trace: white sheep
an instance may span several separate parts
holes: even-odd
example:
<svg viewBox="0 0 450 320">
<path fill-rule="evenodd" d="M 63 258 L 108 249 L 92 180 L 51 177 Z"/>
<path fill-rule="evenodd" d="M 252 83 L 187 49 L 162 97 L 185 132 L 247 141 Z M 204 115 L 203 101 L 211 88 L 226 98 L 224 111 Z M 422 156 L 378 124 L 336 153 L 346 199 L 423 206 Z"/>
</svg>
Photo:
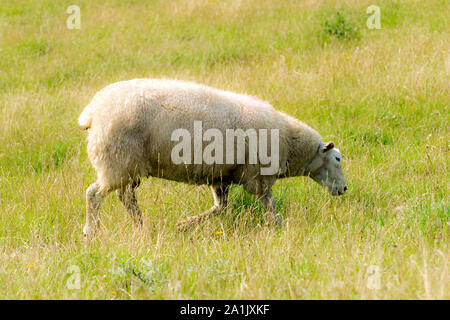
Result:
<svg viewBox="0 0 450 320">
<path fill-rule="evenodd" d="M 87 150 L 89 158 L 97 173 L 97 180 L 86 190 L 86 224 L 83 231 L 86 236 L 94 235 L 98 227 L 98 212 L 102 198 L 115 189 L 119 198 L 137 225 L 142 225 L 142 218 L 135 195 L 135 188 L 140 184 L 140 177 L 150 176 L 188 183 L 210 185 L 214 196 L 214 206 L 205 212 L 177 224 L 178 229 L 183 230 L 203 219 L 222 212 L 227 204 L 228 189 L 231 184 L 241 184 L 247 192 L 258 197 L 274 221 L 281 222 L 281 217 L 276 211 L 271 189 L 277 178 L 296 176 L 309 176 L 329 189 L 333 195 L 343 194 L 347 188 L 341 165 L 341 155 L 332 143 L 323 143 L 321 136 L 314 130 L 300 121 L 274 109 L 270 104 L 255 97 L 220 90 L 190 82 L 174 80 L 148 79 L 137 79 L 111 84 L 97 93 L 79 117 L 79 125 L 85 129 L 89 129 Z M 268 166 L 257 157 L 257 163 L 251 161 L 250 135 L 244 136 L 245 152 L 240 161 L 223 161 L 207 162 L 207 157 L 194 159 L 199 153 L 183 150 L 184 162 L 174 161 L 175 149 L 180 146 L 176 132 L 186 133 L 195 136 L 198 122 L 202 127 L 203 132 L 212 132 L 217 144 L 220 132 L 225 137 L 229 130 L 241 130 L 246 133 L 270 130 L 272 137 L 277 137 L 268 148 L 277 153 L 275 171 L 264 175 L 262 169 Z M 199 145 L 194 141 L 192 147 L 201 147 L 203 152 L 211 139 L 204 136 Z M 232 150 L 239 154 L 238 138 L 230 143 Z M 184 146 L 191 146 L 190 142 Z"/>
</svg>

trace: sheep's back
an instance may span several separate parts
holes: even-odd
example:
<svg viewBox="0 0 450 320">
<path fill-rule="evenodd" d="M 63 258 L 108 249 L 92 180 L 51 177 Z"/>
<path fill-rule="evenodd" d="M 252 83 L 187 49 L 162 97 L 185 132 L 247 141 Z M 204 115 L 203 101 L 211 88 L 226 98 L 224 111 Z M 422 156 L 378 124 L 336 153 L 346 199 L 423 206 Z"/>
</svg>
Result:
<svg viewBox="0 0 450 320">
<path fill-rule="evenodd" d="M 173 80 L 139 79 L 112 84 L 101 91 L 94 98 L 96 110 L 92 118 L 91 131 L 89 137 L 92 147 L 92 153 L 114 153 L 116 158 L 127 158 L 123 162 L 139 168 L 127 168 L 145 174 L 180 181 L 196 183 L 210 183 L 212 179 L 225 178 L 234 180 L 245 175 L 256 175 L 259 171 L 259 166 L 228 164 L 209 166 L 201 164 L 175 165 L 171 158 L 172 149 L 179 142 L 171 140 L 172 134 L 176 129 L 185 129 L 190 132 L 192 141 L 194 137 L 194 121 L 201 121 L 203 132 L 212 128 L 220 130 L 224 138 L 224 155 L 226 129 L 279 129 L 284 130 L 284 118 L 266 102 L 254 97 L 232 93 L 192 83 Z M 203 150 L 210 143 L 203 141 Z M 192 159 L 194 151 L 192 147 Z"/>
</svg>

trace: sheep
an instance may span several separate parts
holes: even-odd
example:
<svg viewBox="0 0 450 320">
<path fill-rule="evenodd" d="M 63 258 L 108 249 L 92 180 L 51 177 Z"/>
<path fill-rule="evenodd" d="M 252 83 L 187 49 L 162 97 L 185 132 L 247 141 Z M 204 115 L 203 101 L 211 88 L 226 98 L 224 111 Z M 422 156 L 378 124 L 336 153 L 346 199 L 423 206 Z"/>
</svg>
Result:
<svg viewBox="0 0 450 320">
<path fill-rule="evenodd" d="M 142 226 L 142 215 L 136 199 L 135 190 L 140 185 L 140 178 L 149 176 L 198 185 L 205 184 L 210 186 L 214 199 L 214 205 L 203 213 L 180 222 L 175 226 L 179 230 L 186 230 L 200 221 L 223 212 L 227 205 L 229 187 L 233 184 L 242 185 L 245 191 L 257 197 L 265 208 L 271 221 L 281 223 L 281 216 L 276 210 L 271 188 L 278 178 L 298 176 L 308 176 L 328 189 L 332 195 L 342 195 L 347 188 L 342 168 L 342 156 L 332 142 L 324 143 L 321 136 L 309 126 L 296 119 L 276 110 L 267 102 L 253 96 L 225 91 L 187 81 L 163 79 L 136 79 L 111 84 L 99 91 L 85 108 L 78 119 L 81 128 L 88 129 L 87 148 L 88 157 L 97 174 L 97 180 L 86 189 L 86 223 L 83 230 L 84 235 L 88 237 L 95 235 L 99 224 L 98 213 L 102 199 L 114 189 L 136 226 Z M 270 165 L 273 170 L 269 170 L 267 161 L 263 164 L 262 157 L 252 157 L 252 153 L 259 148 L 251 149 L 251 133 L 265 132 L 270 129 L 272 155 L 274 160 Z M 219 161 L 221 156 L 216 148 L 212 163 L 205 155 L 208 141 L 215 140 L 225 143 L 220 137 L 227 136 L 230 131 L 236 134 L 226 141 L 231 150 L 226 149 L 226 157 L 236 151 L 227 161 Z M 197 142 L 183 141 L 183 135 L 194 136 L 199 133 L 198 126 L 204 131 L 203 136 Z M 245 148 L 244 153 L 239 155 L 239 137 Z M 180 145 L 187 148 L 179 153 Z M 196 148 L 203 150 L 203 158 Z M 194 145 L 194 154 L 190 151 Z M 209 138 L 204 136 L 209 132 Z"/>
</svg>

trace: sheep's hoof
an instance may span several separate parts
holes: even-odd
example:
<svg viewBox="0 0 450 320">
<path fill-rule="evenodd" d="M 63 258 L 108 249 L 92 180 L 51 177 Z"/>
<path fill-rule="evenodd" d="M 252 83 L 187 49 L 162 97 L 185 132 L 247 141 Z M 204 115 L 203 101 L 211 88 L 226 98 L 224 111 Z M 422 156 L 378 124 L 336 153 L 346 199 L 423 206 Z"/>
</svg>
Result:
<svg viewBox="0 0 450 320">
<path fill-rule="evenodd" d="M 94 228 L 87 226 L 86 225 L 83 229 L 83 234 L 85 239 L 92 239 L 96 234 L 96 230 Z"/>
<path fill-rule="evenodd" d="M 175 226 L 176 231 L 181 232 L 185 232 L 192 228 L 198 221 L 200 219 L 196 216 L 194 216 L 178 222 Z"/>
<path fill-rule="evenodd" d="M 282 226 L 283 221 L 281 217 L 281 215 L 277 214 L 275 215 L 269 215 L 266 220 L 266 225 L 270 225 L 273 226 L 278 227 Z"/>
</svg>

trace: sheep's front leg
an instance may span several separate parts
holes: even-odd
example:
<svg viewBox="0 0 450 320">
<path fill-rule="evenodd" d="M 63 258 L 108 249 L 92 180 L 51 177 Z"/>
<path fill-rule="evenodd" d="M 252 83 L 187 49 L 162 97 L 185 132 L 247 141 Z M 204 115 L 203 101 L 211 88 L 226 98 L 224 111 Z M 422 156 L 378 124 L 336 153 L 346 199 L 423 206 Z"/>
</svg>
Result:
<svg viewBox="0 0 450 320">
<path fill-rule="evenodd" d="M 86 191 L 86 223 L 83 229 L 84 236 L 89 237 L 93 237 L 96 233 L 98 229 L 99 225 L 99 221 L 98 214 L 101 202 L 106 195 L 108 193 L 100 190 L 100 185 L 96 182 L 92 183 Z"/>
<path fill-rule="evenodd" d="M 126 187 L 116 190 L 117 196 L 124 206 L 132 219 L 135 226 L 141 227 L 143 223 L 142 215 L 138 205 L 135 193 L 135 189 L 139 186 L 139 182 L 134 182 L 130 184 L 129 183 Z"/>
<path fill-rule="evenodd" d="M 260 200 L 269 215 L 271 222 L 276 224 L 279 225 L 282 223 L 282 219 L 280 214 L 276 211 L 274 198 L 271 192 L 270 191 L 266 193 L 266 194 L 262 196 Z"/>
<path fill-rule="evenodd" d="M 205 220 L 215 215 L 219 214 L 226 208 L 228 200 L 228 186 L 217 185 L 213 185 L 211 188 L 214 198 L 214 203 L 213 207 L 212 207 L 201 214 L 194 216 L 188 218 L 184 220 L 177 223 L 175 228 L 179 231 L 185 231 L 204 220 Z"/>
</svg>

